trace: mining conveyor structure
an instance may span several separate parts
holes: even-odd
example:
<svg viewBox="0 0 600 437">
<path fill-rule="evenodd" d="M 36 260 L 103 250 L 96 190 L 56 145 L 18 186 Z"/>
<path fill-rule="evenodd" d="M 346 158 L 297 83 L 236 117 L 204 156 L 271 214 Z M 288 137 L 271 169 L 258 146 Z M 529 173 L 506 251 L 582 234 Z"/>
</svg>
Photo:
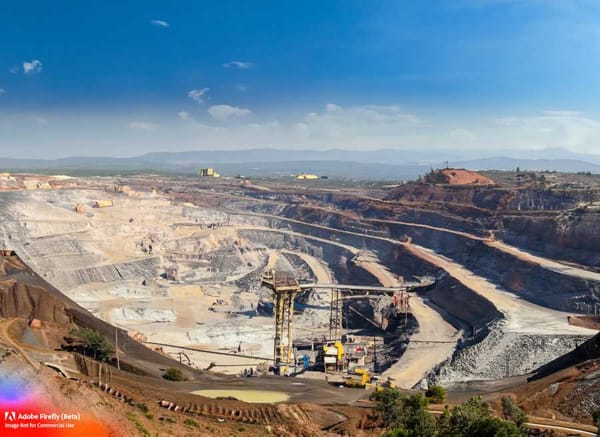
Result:
<svg viewBox="0 0 600 437">
<path fill-rule="evenodd" d="M 293 339 L 293 330 L 294 300 L 297 294 L 302 291 L 299 283 L 296 278 L 291 275 L 283 273 L 277 273 L 273 270 L 268 270 L 262 274 L 262 284 L 272 289 L 274 305 L 273 310 L 275 318 L 274 355 L 274 363 L 280 374 L 287 374 L 291 367 L 294 366 Z"/>
<path fill-rule="evenodd" d="M 387 295 L 392 297 L 394 304 L 399 306 L 406 316 L 408 309 L 408 291 L 433 285 L 435 282 L 435 278 L 425 277 L 419 278 L 417 282 L 404 283 L 400 286 L 394 287 L 371 286 L 342 284 L 319 284 L 315 283 L 301 284 L 292 274 L 285 272 L 277 272 L 272 269 L 264 272 L 261 279 L 261 283 L 272 290 L 274 304 L 273 309 L 275 320 L 274 353 L 274 364 L 281 374 L 287 374 L 291 367 L 295 367 L 293 344 L 294 337 L 293 328 L 294 304 L 295 297 L 305 289 L 327 288 L 331 290 L 330 315 L 330 340 L 338 341 L 342 328 L 341 318 L 342 314 L 342 301 L 346 299 Z M 342 290 L 351 294 L 346 296 L 342 294 Z M 400 296 L 395 295 L 400 292 Z"/>
</svg>

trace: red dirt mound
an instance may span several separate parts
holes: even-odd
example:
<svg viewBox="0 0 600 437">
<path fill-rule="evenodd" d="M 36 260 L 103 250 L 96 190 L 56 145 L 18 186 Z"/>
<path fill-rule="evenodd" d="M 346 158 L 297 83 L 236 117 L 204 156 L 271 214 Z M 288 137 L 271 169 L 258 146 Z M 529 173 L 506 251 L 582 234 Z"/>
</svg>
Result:
<svg viewBox="0 0 600 437">
<path fill-rule="evenodd" d="M 493 185 L 496 183 L 489 178 L 471 170 L 447 168 L 447 169 L 440 170 L 430 173 L 425 177 L 426 182 L 435 183 L 440 183 L 452 185 Z"/>
</svg>

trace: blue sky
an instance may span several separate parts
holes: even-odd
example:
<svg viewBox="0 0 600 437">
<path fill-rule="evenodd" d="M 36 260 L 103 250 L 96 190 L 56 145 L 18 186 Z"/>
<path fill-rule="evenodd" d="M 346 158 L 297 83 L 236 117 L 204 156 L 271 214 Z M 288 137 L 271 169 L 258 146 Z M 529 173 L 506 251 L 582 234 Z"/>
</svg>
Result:
<svg viewBox="0 0 600 437">
<path fill-rule="evenodd" d="M 266 147 L 299 148 L 467 148 L 499 151 L 559 147 L 574 151 L 595 153 L 600 135 L 600 3 L 590 0 L 276 1 L 146 1 L 95 2 L 24 1 L 4 5 L 0 21 L 0 156 L 133 155 L 150 151 Z"/>
</svg>

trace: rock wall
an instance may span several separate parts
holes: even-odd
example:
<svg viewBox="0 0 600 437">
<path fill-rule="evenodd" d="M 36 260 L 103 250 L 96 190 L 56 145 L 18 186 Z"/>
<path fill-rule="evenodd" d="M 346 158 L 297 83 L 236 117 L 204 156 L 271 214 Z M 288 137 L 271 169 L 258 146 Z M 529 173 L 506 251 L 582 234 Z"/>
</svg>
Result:
<svg viewBox="0 0 600 437">
<path fill-rule="evenodd" d="M 551 258 L 570 260 L 585 266 L 590 266 L 600 271 L 600 221 L 600 210 L 587 208 L 565 212 L 558 216 L 539 216 L 509 215 L 501 217 L 502 230 L 499 236 L 508 243 L 534 251 Z"/>
<path fill-rule="evenodd" d="M 20 282 L 10 280 L 8 281 L 0 281 L 0 315 L 2 318 L 15 317 L 23 318 L 28 320 L 34 318 L 44 321 L 56 322 L 65 324 L 71 322 L 70 318 L 67 314 L 65 305 L 57 298 L 49 294 L 45 289 Z"/>
</svg>

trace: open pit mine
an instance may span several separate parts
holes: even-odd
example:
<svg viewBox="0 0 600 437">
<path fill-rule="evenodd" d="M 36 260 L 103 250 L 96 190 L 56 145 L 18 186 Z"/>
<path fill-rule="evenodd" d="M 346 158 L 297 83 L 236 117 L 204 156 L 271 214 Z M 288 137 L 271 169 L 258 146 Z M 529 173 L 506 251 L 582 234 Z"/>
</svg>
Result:
<svg viewBox="0 0 600 437">
<path fill-rule="evenodd" d="M 590 408 L 600 404 L 600 391 L 584 388 L 600 382 L 598 370 L 587 375 L 588 386 L 578 381 L 542 383 L 565 369 L 600 359 L 596 334 L 600 324 L 600 201 L 597 189 L 557 180 L 565 175 L 548 175 L 542 184 L 527 173 L 517 186 L 508 174 L 491 172 L 484 176 L 465 172 L 465 181 L 445 179 L 443 172 L 434 179 L 394 186 L 338 186 L 328 181 L 278 181 L 152 176 L 74 178 L 26 175 L 9 176 L 0 187 L 0 351 L 13 351 L 0 364 L 26 379 L 58 374 L 84 382 L 88 400 L 104 397 L 151 404 L 159 412 L 193 415 L 215 427 L 266 426 L 276 435 L 344 434 L 377 435 L 377 427 L 359 405 L 379 385 L 418 390 L 436 384 L 448 388 L 450 400 L 481 393 L 493 400 L 509 392 L 531 415 L 590 424 Z M 114 349 L 104 363 L 81 354 L 71 333 L 79 325 L 100 331 Z M 166 369 L 177 369 L 186 381 L 174 382 L 163 379 Z M 144 418 L 146 428 L 154 429 L 150 419 Z"/>
</svg>

